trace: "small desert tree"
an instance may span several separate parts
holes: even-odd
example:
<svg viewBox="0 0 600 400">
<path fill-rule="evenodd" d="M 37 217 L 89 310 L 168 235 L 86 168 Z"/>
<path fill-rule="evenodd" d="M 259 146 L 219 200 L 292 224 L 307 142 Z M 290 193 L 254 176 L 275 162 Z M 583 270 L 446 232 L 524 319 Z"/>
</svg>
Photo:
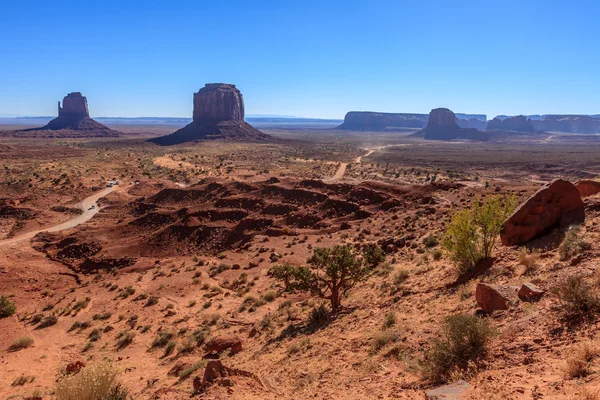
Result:
<svg viewBox="0 0 600 400">
<path fill-rule="evenodd" d="M 350 245 L 339 245 L 332 248 L 315 248 L 313 255 L 308 261 L 311 267 L 294 267 L 275 277 L 283 280 L 287 279 L 288 286 L 295 289 L 310 292 L 322 298 L 329 300 L 333 311 L 337 311 L 340 306 L 341 299 L 348 291 L 365 278 L 370 270 L 369 266 L 364 266 L 362 258 L 358 257 Z"/>
<path fill-rule="evenodd" d="M 460 274 L 464 273 L 473 268 L 479 261 L 491 257 L 496 240 L 504 221 L 510 216 L 516 205 L 516 199 L 513 195 L 502 198 L 496 196 L 481 204 L 477 203 L 470 209 L 460 211 L 453 218 L 442 240 L 442 246 L 446 251 L 452 261 L 456 263 Z"/>
<path fill-rule="evenodd" d="M 3 296 L 0 296 L 0 318 L 4 318 L 8 317 L 12 315 L 16 312 L 16 308 L 14 303 L 10 301 L 7 297 Z"/>
</svg>

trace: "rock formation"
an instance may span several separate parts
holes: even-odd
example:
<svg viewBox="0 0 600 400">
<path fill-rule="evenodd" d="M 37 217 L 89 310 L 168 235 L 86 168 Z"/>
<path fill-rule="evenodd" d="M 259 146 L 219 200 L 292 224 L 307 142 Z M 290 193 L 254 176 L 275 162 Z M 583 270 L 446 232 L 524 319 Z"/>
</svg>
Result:
<svg viewBox="0 0 600 400">
<path fill-rule="evenodd" d="M 528 132 L 535 132 L 535 129 L 531 120 L 522 115 L 506 118 L 503 120 L 497 117 L 489 121 L 487 125 L 487 130 L 501 130 L 505 131 Z"/>
<path fill-rule="evenodd" d="M 479 131 L 475 129 L 461 128 L 457 123 L 455 114 L 450 110 L 446 108 L 438 108 L 432 110 L 429 115 L 427 126 L 422 130 L 413 135 L 416 136 L 420 136 L 430 140 L 445 140 L 462 139 L 484 141 L 489 139 L 489 136 L 484 132 Z"/>
<path fill-rule="evenodd" d="M 480 282 L 477 286 L 475 294 L 477 304 L 482 308 L 485 313 L 491 313 L 497 310 L 507 310 L 510 302 L 516 298 L 518 288 L 510 286 L 499 286 Z"/>
<path fill-rule="evenodd" d="M 577 188 L 570 182 L 559 179 L 539 190 L 518 208 L 503 224 L 500 235 L 503 245 L 521 245 L 537 237 L 544 235 L 556 227 L 567 227 L 572 224 L 584 222 L 584 206 Z"/>
<path fill-rule="evenodd" d="M 149 140 L 160 145 L 172 145 L 187 142 L 210 139 L 253 140 L 265 140 L 271 137 L 259 131 L 244 121 L 244 104 L 242 94 L 234 85 L 219 83 L 205 85 L 199 92 L 194 94 L 193 102 L 194 106 L 193 121 L 183 128 L 169 135 Z"/>
<path fill-rule="evenodd" d="M 343 123 L 337 128 L 343 130 L 355 130 L 359 131 L 368 130 L 377 131 L 386 129 L 401 128 L 423 128 L 427 123 L 428 116 L 424 114 L 386 113 L 372 112 L 365 112 L 351 111 L 346 114 Z"/>
<path fill-rule="evenodd" d="M 532 123 L 536 130 L 551 132 L 549 131 L 572 133 L 587 134 L 600 133 L 600 116 L 580 115 L 543 115 L 540 120 L 533 120 Z"/>
<path fill-rule="evenodd" d="M 88 109 L 87 100 L 80 92 L 72 92 L 63 98 L 63 107 L 58 101 L 58 117 L 52 120 L 46 125 L 40 128 L 36 128 L 10 132 L 9 131 L 8 136 L 25 137 L 62 137 L 66 138 L 87 137 L 116 137 L 121 134 L 117 131 L 113 130 L 98 122 L 90 118 Z"/>
<path fill-rule="evenodd" d="M 583 179 L 576 182 L 575 185 L 581 197 L 582 198 L 588 197 L 600 193 L 600 181 Z"/>
</svg>

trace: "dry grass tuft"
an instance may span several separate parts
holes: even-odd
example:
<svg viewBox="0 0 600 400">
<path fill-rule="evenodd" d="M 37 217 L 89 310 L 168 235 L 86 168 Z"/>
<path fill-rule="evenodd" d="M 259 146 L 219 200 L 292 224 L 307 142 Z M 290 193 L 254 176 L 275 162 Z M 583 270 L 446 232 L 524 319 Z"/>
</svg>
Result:
<svg viewBox="0 0 600 400">
<path fill-rule="evenodd" d="M 118 372 L 114 366 L 107 362 L 102 362 L 94 364 L 88 365 L 77 374 L 66 377 L 57 384 L 56 393 L 58 400 L 115 400 L 126 399 L 127 391 L 116 383 Z"/>
<path fill-rule="evenodd" d="M 591 367 L 593 359 L 599 354 L 599 350 L 596 344 L 591 342 L 583 342 L 576 345 L 569 351 L 569 356 L 566 360 L 564 372 L 567 378 L 577 378 L 586 376 L 592 373 Z"/>
</svg>

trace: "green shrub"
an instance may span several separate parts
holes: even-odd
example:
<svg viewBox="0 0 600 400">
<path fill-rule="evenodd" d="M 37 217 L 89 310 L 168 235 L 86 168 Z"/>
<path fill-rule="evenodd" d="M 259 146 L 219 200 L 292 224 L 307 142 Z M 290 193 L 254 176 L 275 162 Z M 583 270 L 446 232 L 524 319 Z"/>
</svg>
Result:
<svg viewBox="0 0 600 400">
<path fill-rule="evenodd" d="M 389 329 L 390 328 L 396 324 L 396 315 L 393 311 L 386 314 L 385 319 L 383 324 L 383 328 L 385 329 Z"/>
<path fill-rule="evenodd" d="M 158 303 L 159 298 L 160 297 L 152 295 L 154 296 L 150 296 L 147 301 L 145 306 L 148 307 L 152 306 Z"/>
<path fill-rule="evenodd" d="M 376 244 L 372 243 L 366 245 L 363 249 L 363 257 L 365 265 L 371 268 L 374 268 L 385 260 L 386 256 L 382 249 Z"/>
<path fill-rule="evenodd" d="M 122 331 L 117 337 L 117 349 L 122 349 L 126 347 L 132 343 L 134 338 L 136 334 L 134 331 Z"/>
<path fill-rule="evenodd" d="M 164 331 L 159 331 L 156 336 L 152 343 L 151 347 L 153 348 L 164 347 L 173 337 L 174 336 L 172 332 Z"/>
<path fill-rule="evenodd" d="M 331 321 L 331 314 L 325 305 L 321 305 L 318 307 L 314 307 L 309 315 L 308 326 L 313 329 L 317 329 L 326 325 Z"/>
<path fill-rule="evenodd" d="M 58 318 L 56 316 L 52 315 L 45 317 L 40 323 L 38 326 L 40 328 L 45 328 L 54 325 L 58 322 Z"/>
<path fill-rule="evenodd" d="M 470 209 L 460 211 L 453 218 L 442 239 L 442 246 L 450 258 L 456 265 L 459 274 L 463 274 L 476 266 L 478 262 L 492 256 L 492 252 L 503 223 L 515 208 L 516 200 L 515 196 L 509 196 L 502 199 L 496 196 L 489 199 L 480 206 L 478 202 Z"/>
<path fill-rule="evenodd" d="M 16 311 L 16 307 L 14 303 L 10 301 L 7 297 L 3 296 L 0 296 L 0 318 L 5 318 L 13 315 Z"/>
<path fill-rule="evenodd" d="M 488 320 L 468 315 L 454 315 L 446 318 L 442 326 L 441 338 L 433 340 L 431 348 L 427 354 L 423 369 L 424 377 L 434 381 L 446 381 L 454 371 L 468 368 L 469 362 L 475 362 L 486 355 L 489 342 L 495 333 Z"/>
<path fill-rule="evenodd" d="M 373 339 L 372 344 L 372 349 L 374 353 L 378 352 L 389 344 L 399 341 L 399 336 L 397 332 L 388 330 L 377 333 Z"/>
<path fill-rule="evenodd" d="M 581 226 L 574 225 L 569 227 L 565 233 L 563 240 L 559 248 L 559 255 L 561 260 L 566 260 L 571 258 L 591 248 L 591 244 L 585 240 L 581 236 Z"/>
</svg>

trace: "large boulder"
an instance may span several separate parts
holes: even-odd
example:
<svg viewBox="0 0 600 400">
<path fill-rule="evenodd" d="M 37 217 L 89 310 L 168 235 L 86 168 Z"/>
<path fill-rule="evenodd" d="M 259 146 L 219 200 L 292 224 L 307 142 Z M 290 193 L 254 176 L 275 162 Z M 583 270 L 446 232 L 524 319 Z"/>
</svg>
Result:
<svg viewBox="0 0 600 400">
<path fill-rule="evenodd" d="M 172 145 L 187 142 L 212 139 L 264 141 L 271 137 L 256 129 L 244 121 L 244 103 L 242 94 L 234 85 L 221 83 L 207 84 L 194 95 L 193 121 L 184 127 L 169 135 L 151 139 L 150 141 L 160 145 Z"/>
<path fill-rule="evenodd" d="M 498 310 L 504 310 L 508 309 L 510 302 L 516 298 L 518 288 L 510 286 L 500 286 L 483 283 L 478 283 L 475 294 L 477 304 L 487 313 L 491 313 Z"/>
<path fill-rule="evenodd" d="M 507 246 L 520 245 L 545 234 L 557 227 L 565 228 L 572 224 L 581 224 L 584 220 L 584 205 L 577 189 L 571 182 L 559 179 L 541 189 L 521 205 L 517 209 L 503 224 L 500 235 L 502 243 Z"/>
<path fill-rule="evenodd" d="M 583 198 L 588 197 L 600 193 L 600 182 L 592 180 L 587 180 L 583 179 L 585 180 L 580 180 L 575 183 L 575 187 L 576 187 L 581 197 Z"/>
<path fill-rule="evenodd" d="M 206 347 L 206 351 L 220 353 L 227 349 L 230 349 L 230 355 L 233 355 L 241 351 L 242 351 L 242 342 L 240 338 L 236 336 L 230 335 L 224 336 L 218 336 L 213 338 L 207 343 Z"/>
<path fill-rule="evenodd" d="M 458 124 L 455 114 L 450 110 L 446 108 L 438 108 L 432 110 L 429 115 L 427 126 L 420 131 L 414 134 L 414 136 L 420 136 L 430 140 L 447 140 L 462 139 L 484 141 L 489 139 L 487 133 L 476 130 L 478 129 L 461 128 Z"/>
<path fill-rule="evenodd" d="M 534 132 L 535 130 L 531 120 L 522 115 L 512 117 L 508 117 L 503 120 L 497 117 L 489 121 L 487 125 L 487 129 L 490 130 L 516 131 L 519 132 Z"/>
</svg>

